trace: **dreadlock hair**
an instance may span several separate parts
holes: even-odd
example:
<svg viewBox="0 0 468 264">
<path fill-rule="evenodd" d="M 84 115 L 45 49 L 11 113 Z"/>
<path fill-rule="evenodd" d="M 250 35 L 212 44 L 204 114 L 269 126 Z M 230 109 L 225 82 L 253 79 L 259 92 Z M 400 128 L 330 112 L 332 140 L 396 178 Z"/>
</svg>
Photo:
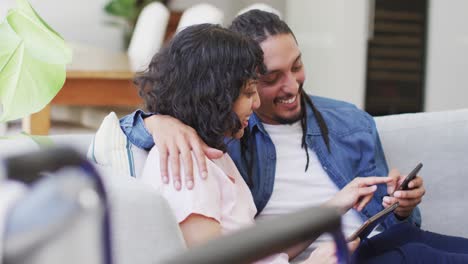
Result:
<svg viewBox="0 0 468 264">
<path fill-rule="evenodd" d="M 269 37 L 284 34 L 290 34 L 294 39 L 297 42 L 295 35 L 286 23 L 275 14 L 268 12 L 254 9 L 240 15 L 235 18 L 229 28 L 230 29 L 241 34 L 249 37 L 260 44 Z M 301 97 L 301 109 L 302 142 L 301 146 L 305 150 L 307 158 L 307 162 L 304 170 L 307 171 L 309 163 L 309 157 L 308 148 L 306 140 L 307 120 L 307 115 L 306 104 L 310 106 L 322 134 L 322 137 L 327 147 L 327 149 L 330 153 L 329 136 L 328 128 L 322 115 L 315 106 L 310 98 L 301 87 L 300 89 Z M 253 146 L 248 146 L 246 142 L 249 134 L 246 130 L 246 132 L 241 140 L 241 151 L 244 153 L 250 147 L 251 154 L 252 158 L 255 150 Z M 247 161 L 249 172 L 249 180 L 248 184 L 252 187 L 253 181 L 253 160 Z M 243 155 L 244 159 L 247 155 Z"/>
<path fill-rule="evenodd" d="M 209 24 L 200 24 L 185 28 L 174 37 L 170 43 L 154 56 L 146 71 L 136 77 L 135 82 L 138 86 L 140 95 L 144 100 L 146 108 L 149 111 L 171 116 L 194 128 L 198 134 L 209 146 L 226 151 L 224 136 L 227 131 L 234 135 L 242 127 L 239 119 L 233 109 L 233 103 L 238 97 L 242 88 L 249 80 L 257 78 L 257 70 L 264 73 L 263 52 L 258 44 L 251 39 L 217 25 Z"/>
</svg>

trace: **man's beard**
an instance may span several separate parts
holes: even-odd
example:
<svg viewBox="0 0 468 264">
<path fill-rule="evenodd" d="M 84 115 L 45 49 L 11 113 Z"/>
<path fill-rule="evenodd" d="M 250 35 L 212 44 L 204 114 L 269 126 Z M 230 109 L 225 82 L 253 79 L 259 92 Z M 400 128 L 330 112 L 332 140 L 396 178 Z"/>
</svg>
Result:
<svg viewBox="0 0 468 264">
<path fill-rule="evenodd" d="M 295 123 L 300 120 L 301 120 L 302 116 L 303 116 L 302 109 L 297 114 L 297 115 L 287 118 L 277 117 L 279 116 L 274 117 L 274 120 L 280 124 L 291 124 Z"/>
<path fill-rule="evenodd" d="M 304 104 L 305 105 L 303 100 L 305 100 L 304 96 L 308 96 L 303 92 L 303 84 L 300 84 L 299 90 L 298 94 L 300 95 L 300 111 L 295 115 L 291 117 L 286 118 L 278 116 L 274 116 L 273 119 L 280 124 L 291 124 L 295 123 L 300 120 L 301 120 L 304 114 L 305 108 Z"/>
</svg>

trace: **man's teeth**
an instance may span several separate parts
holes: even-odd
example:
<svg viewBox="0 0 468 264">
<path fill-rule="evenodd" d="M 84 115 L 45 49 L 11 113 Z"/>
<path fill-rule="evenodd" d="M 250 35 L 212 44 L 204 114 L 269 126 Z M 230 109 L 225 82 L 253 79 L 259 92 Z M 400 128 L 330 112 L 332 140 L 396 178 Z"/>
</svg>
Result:
<svg viewBox="0 0 468 264">
<path fill-rule="evenodd" d="M 296 98 L 297 97 L 292 97 L 292 98 L 285 100 L 278 100 L 279 103 L 285 104 L 289 104 L 294 102 Z"/>
</svg>

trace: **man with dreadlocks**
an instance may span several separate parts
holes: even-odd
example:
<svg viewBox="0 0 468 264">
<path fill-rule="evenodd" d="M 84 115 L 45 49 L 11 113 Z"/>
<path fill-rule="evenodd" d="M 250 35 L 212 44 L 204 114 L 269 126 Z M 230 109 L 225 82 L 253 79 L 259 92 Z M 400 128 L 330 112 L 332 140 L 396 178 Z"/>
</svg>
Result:
<svg viewBox="0 0 468 264">
<path fill-rule="evenodd" d="M 415 260 L 445 261 L 455 256 L 449 255 L 460 253 L 466 258 L 468 244 L 466 240 L 420 231 L 421 218 L 417 206 L 421 201 L 425 191 L 422 178 L 418 176 L 409 185 L 410 191 L 396 191 L 393 197 L 389 196 L 404 176 L 394 169 L 389 173 L 376 127 L 372 117 L 349 103 L 325 98 L 307 95 L 304 90 L 305 72 L 296 38 L 287 24 L 274 14 L 258 10 L 253 10 L 236 17 L 229 29 L 254 39 L 262 47 L 267 73 L 261 76 L 257 84 L 261 105 L 251 117 L 242 139 L 227 142 L 228 152 L 250 188 L 258 211 L 256 219 L 263 219 L 295 211 L 306 207 L 325 203 L 334 197 L 333 201 L 347 200 L 343 193 L 358 193 L 363 188 L 356 179 L 372 176 L 390 176 L 393 180 L 385 186 L 379 185 L 373 195 L 365 196 L 367 207 L 348 210 L 343 217 L 343 231 L 348 235 L 358 228 L 364 221 L 386 207 L 398 202 L 400 206 L 371 234 L 372 238 L 363 241 L 354 255 L 355 260 L 389 263 L 405 259 L 411 263 Z M 161 174 L 164 182 L 169 183 L 168 162 L 171 169 L 171 177 L 175 189 L 194 187 L 192 152 L 195 156 L 201 178 L 206 177 L 206 158 L 217 159 L 222 153 L 205 145 L 191 128 L 167 116 L 147 114 L 139 110 L 121 120 L 121 126 L 131 143 L 146 150 L 152 148 L 155 141 L 161 155 Z M 305 259 L 318 244 L 327 241 L 328 237 L 321 237 L 310 246 L 310 242 L 299 245 L 287 252 L 291 259 L 300 254 L 295 260 Z M 179 156 L 184 164 L 186 180 L 183 188 L 180 178 Z"/>
</svg>

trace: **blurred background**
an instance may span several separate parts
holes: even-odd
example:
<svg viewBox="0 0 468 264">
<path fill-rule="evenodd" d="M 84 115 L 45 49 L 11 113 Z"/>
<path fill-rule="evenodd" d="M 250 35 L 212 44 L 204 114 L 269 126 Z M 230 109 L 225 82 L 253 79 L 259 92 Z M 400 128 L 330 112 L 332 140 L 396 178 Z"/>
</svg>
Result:
<svg viewBox="0 0 468 264">
<path fill-rule="evenodd" d="M 463 0 L 291 0 L 261 1 L 279 11 L 295 33 L 302 52 L 307 75 L 306 90 L 312 94 L 348 101 L 376 116 L 412 112 L 449 110 L 468 107 L 468 1 Z M 84 47 L 109 54 L 126 54 L 132 26 L 142 5 L 153 1 L 83 0 L 29 0 L 37 12 L 74 47 Z M 117 111 L 120 117 L 138 107 L 129 105 L 111 106 L 69 106 L 61 104 L 52 106 L 50 112 L 52 123 L 50 133 L 89 132 L 95 129 L 110 110 Z M 240 10 L 258 2 L 244 0 L 234 1 L 226 0 L 208 1 L 186 0 L 161 1 L 170 12 L 165 38 L 166 42 L 174 32 L 184 11 L 199 3 L 207 3 L 217 8 L 223 15 L 222 24 L 227 25 Z M 14 0 L 0 0 L 0 17 L 4 18 L 8 9 L 15 6 Z M 20 122 L 9 122 L 6 133 L 15 133 L 22 128 Z M 132 5 L 127 7 L 113 2 L 126 2 Z M 74 60 L 80 60 L 79 54 L 75 53 Z"/>
</svg>

